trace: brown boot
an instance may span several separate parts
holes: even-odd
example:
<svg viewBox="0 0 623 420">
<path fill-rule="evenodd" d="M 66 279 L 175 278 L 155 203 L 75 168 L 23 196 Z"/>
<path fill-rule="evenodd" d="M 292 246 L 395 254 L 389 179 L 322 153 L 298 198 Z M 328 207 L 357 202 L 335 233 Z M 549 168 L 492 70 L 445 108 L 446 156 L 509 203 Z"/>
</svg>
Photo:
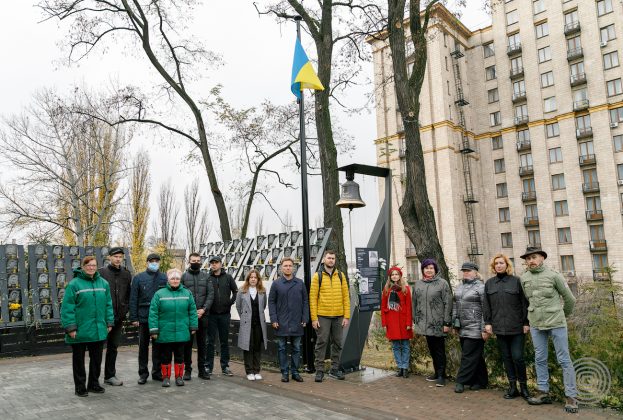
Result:
<svg viewBox="0 0 623 420">
<path fill-rule="evenodd" d="M 566 397 L 565 410 L 566 412 L 571 413 L 577 413 L 578 411 L 578 404 L 576 399 L 572 397 Z"/>
</svg>

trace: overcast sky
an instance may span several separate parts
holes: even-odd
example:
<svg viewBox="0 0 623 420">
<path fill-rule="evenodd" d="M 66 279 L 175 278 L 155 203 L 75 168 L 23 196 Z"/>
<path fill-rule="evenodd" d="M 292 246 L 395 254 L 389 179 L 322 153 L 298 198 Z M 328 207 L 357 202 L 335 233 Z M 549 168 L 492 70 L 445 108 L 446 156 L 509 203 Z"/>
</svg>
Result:
<svg viewBox="0 0 623 420">
<path fill-rule="evenodd" d="M 5 116 L 20 112 L 31 100 L 33 93 L 42 88 L 53 88 L 62 93 L 74 85 L 85 85 L 93 89 L 110 85 L 110 80 L 117 80 L 121 86 L 128 83 L 143 85 L 161 82 L 141 54 L 129 54 L 119 51 L 118 44 L 108 43 L 78 65 L 67 66 L 66 55 L 60 44 L 68 30 L 66 23 L 60 24 L 56 21 L 41 22 L 42 15 L 31 0 L 5 2 L 0 20 L 0 39 L 2 62 L 0 69 L 0 78 L 3 82 L 0 94 L 0 115 Z M 224 85 L 223 95 L 237 107 L 257 105 L 267 98 L 277 104 L 285 104 L 295 100 L 289 89 L 295 28 L 293 24 L 279 25 L 272 18 L 265 16 L 259 17 L 251 0 L 207 1 L 197 8 L 188 30 L 208 48 L 222 55 L 224 65 L 205 76 L 205 89 L 217 83 Z M 171 143 L 181 141 L 157 135 L 152 130 L 142 133 L 133 146 L 133 150 L 138 150 L 139 146 L 147 147 L 152 161 L 152 202 L 159 185 L 171 178 L 177 188 L 181 200 L 184 187 L 198 176 L 205 185 L 203 196 L 206 203 L 211 199 L 203 166 L 188 167 L 183 161 L 185 149 L 171 148 Z M 373 112 L 351 115 L 341 111 L 335 106 L 334 113 L 355 140 L 355 149 L 351 155 L 338 157 L 339 165 L 356 162 L 375 165 L 376 161 L 374 141 L 376 134 Z M 368 207 L 352 212 L 354 246 L 365 246 L 378 212 L 378 197 L 375 179 L 356 179 L 362 186 L 362 196 Z M 300 191 L 286 192 L 275 188 L 270 197 L 283 214 L 287 208 L 293 216 L 295 225 L 300 223 Z M 462 19 L 471 29 L 487 26 L 489 19 L 480 9 L 480 0 L 470 0 L 467 8 Z M 310 181 L 310 217 L 312 228 L 321 213 L 322 195 L 320 182 L 316 179 Z M 343 99 L 346 106 L 360 106 L 371 91 L 373 86 L 363 86 L 349 91 Z M 277 218 L 263 204 L 254 208 L 254 214 L 264 213 L 265 233 L 277 232 L 282 228 Z M 10 168 L 0 166 L 0 176 L 4 180 L 11 176 Z M 227 189 L 229 174 L 223 173 L 220 180 L 220 189 Z M 219 227 L 214 208 L 211 204 L 209 209 L 214 217 L 214 236 Z M 368 78 L 372 78 L 371 64 L 367 66 Z M 308 56 L 315 57 L 315 51 L 308 47 Z M 253 221 L 250 227 L 250 235 L 255 233 Z M 309 39 L 304 40 L 304 45 L 309 45 Z M 345 211 L 345 224 L 349 220 Z M 178 235 L 184 235 L 181 227 Z M 268 2 L 258 1 L 260 5 Z"/>
</svg>

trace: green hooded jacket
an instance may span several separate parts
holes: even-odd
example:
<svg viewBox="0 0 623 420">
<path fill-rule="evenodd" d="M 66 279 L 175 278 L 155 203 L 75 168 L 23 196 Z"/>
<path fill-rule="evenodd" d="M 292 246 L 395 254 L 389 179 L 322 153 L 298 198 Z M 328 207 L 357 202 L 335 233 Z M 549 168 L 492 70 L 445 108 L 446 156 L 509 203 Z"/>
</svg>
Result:
<svg viewBox="0 0 623 420">
<path fill-rule="evenodd" d="M 521 282 L 525 295 L 529 302 L 528 313 L 528 319 L 531 327 L 541 330 L 546 330 L 563 327 L 566 327 L 566 317 L 572 313 L 575 303 L 575 298 L 566 283 L 562 275 L 542 265 L 527 271 L 521 276 Z"/>
<path fill-rule="evenodd" d="M 191 335 L 190 331 L 196 331 L 198 327 L 198 320 L 197 311 L 194 299 L 190 291 L 180 284 L 178 288 L 173 290 L 168 282 L 166 288 L 159 289 L 154 295 L 150 305 L 149 316 L 149 323 L 150 335 L 158 335 L 156 342 L 161 343 L 185 342 L 190 340 Z"/>
<path fill-rule="evenodd" d="M 70 344 L 102 341 L 106 339 L 108 334 L 108 327 L 114 326 L 114 316 L 109 284 L 97 271 L 91 278 L 81 269 L 74 269 L 74 277 L 66 287 L 61 309 L 61 323 L 66 332 L 65 341 Z M 75 339 L 68 336 L 71 331 L 76 331 Z"/>
</svg>

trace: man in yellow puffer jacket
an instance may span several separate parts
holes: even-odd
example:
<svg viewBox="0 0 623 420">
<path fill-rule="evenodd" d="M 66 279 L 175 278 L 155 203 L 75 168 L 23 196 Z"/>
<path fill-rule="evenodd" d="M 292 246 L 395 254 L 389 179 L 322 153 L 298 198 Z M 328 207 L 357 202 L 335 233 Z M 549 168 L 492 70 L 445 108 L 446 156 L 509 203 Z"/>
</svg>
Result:
<svg viewBox="0 0 623 420">
<path fill-rule="evenodd" d="M 324 375 L 324 360 L 329 337 L 331 337 L 332 344 L 331 349 L 331 367 L 330 376 L 343 380 L 345 375 L 339 368 L 339 362 L 342 349 L 342 338 L 343 328 L 347 326 L 350 318 L 350 303 L 348 283 L 344 275 L 335 268 L 336 256 L 334 251 L 326 250 L 323 259 L 322 279 L 319 283 L 318 273 L 314 274 L 311 281 L 309 300 L 312 325 L 316 331 L 317 337 L 315 348 L 315 363 L 316 373 L 315 382 L 322 382 Z"/>
</svg>

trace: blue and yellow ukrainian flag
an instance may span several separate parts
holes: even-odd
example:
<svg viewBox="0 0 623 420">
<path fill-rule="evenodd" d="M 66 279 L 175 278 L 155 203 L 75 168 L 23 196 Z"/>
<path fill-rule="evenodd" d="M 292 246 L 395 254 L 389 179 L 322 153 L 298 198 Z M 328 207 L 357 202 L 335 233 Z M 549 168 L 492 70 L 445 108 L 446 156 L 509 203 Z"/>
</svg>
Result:
<svg viewBox="0 0 623 420">
<path fill-rule="evenodd" d="M 295 48 L 292 70 L 291 89 L 292 93 L 299 98 L 301 98 L 301 92 L 303 89 L 324 90 L 323 86 L 315 72 L 298 38 L 297 37 Z"/>
</svg>

